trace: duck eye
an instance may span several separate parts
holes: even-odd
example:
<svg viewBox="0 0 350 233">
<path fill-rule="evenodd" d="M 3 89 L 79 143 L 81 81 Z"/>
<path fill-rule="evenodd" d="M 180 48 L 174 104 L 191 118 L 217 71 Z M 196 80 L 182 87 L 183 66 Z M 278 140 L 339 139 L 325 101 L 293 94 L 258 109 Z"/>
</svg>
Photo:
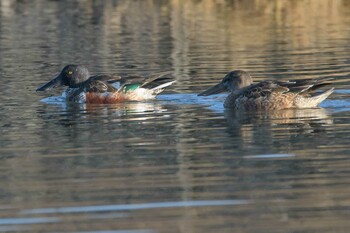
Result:
<svg viewBox="0 0 350 233">
<path fill-rule="evenodd" d="M 70 76 L 73 72 L 72 71 L 68 71 L 68 73 Z"/>
</svg>

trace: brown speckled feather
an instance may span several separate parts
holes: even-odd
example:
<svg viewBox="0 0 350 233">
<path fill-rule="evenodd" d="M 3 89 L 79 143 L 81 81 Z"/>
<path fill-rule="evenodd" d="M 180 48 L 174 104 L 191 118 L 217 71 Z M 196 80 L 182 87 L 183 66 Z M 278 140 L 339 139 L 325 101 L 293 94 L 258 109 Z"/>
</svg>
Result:
<svg viewBox="0 0 350 233">
<path fill-rule="evenodd" d="M 241 92 L 235 93 L 230 94 L 225 101 L 224 106 L 227 108 L 232 108 L 244 110 L 264 110 L 275 109 L 288 108 L 292 107 L 293 100 L 296 94 L 288 91 L 290 90 L 286 87 L 281 86 L 271 81 L 266 81 L 256 84 L 252 85 L 242 89 Z"/>
</svg>

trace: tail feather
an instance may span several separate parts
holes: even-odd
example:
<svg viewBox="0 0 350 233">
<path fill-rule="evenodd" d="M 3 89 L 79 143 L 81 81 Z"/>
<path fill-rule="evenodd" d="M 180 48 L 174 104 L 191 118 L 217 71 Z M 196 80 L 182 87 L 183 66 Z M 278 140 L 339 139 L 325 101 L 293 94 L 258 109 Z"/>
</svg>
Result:
<svg viewBox="0 0 350 233">
<path fill-rule="evenodd" d="M 308 92 L 312 92 L 320 88 L 331 84 L 332 83 L 319 83 L 321 84 L 314 85 L 307 90 Z"/>
<path fill-rule="evenodd" d="M 291 92 L 300 93 L 306 94 L 314 91 L 317 89 L 327 85 L 329 85 L 332 83 L 328 81 L 330 81 L 334 79 L 333 77 L 320 77 L 322 78 L 311 79 L 307 79 L 288 81 L 280 81 L 276 82 L 281 86 L 287 87 Z"/>
<path fill-rule="evenodd" d="M 174 81 L 174 77 L 172 75 L 171 77 L 171 72 L 163 72 L 151 76 L 147 78 L 147 79 L 143 81 L 143 83 L 140 87 L 148 89 L 152 89 L 162 85 L 171 81 Z"/>
<path fill-rule="evenodd" d="M 331 95 L 334 90 L 334 88 L 332 88 L 324 92 L 315 94 L 310 97 L 312 99 L 318 102 L 318 104 L 325 100 L 329 95 Z"/>
<path fill-rule="evenodd" d="M 177 81 L 173 80 L 174 81 L 167 82 L 155 87 L 150 90 L 155 91 L 159 89 L 164 89 L 164 88 L 169 86 L 173 84 L 173 83 Z"/>
<path fill-rule="evenodd" d="M 330 95 L 331 95 L 334 90 L 334 88 L 332 88 L 324 92 L 311 95 L 312 96 L 306 97 L 300 96 L 300 98 L 296 99 L 296 106 L 300 108 L 311 108 L 316 107 Z"/>
</svg>

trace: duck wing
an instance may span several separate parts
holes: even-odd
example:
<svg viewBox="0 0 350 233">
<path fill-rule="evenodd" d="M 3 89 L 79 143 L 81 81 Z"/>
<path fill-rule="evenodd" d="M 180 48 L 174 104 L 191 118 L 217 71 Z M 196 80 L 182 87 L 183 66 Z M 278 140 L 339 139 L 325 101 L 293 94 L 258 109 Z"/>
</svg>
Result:
<svg viewBox="0 0 350 233">
<path fill-rule="evenodd" d="M 152 89 L 163 88 L 170 85 L 174 82 L 174 78 L 175 77 L 171 76 L 171 72 L 161 72 L 163 73 L 159 73 L 151 75 L 147 77 L 139 76 L 130 76 L 122 77 L 121 76 L 119 80 L 113 79 L 120 83 L 119 91 L 128 92 L 128 91 L 132 91 L 138 88 Z M 109 80 L 108 83 L 110 82 Z"/>
<path fill-rule="evenodd" d="M 173 76 L 170 74 L 173 72 L 168 71 L 167 72 L 163 72 L 155 74 L 150 76 L 145 79 L 140 87 L 142 87 L 148 89 L 152 89 L 167 83 L 175 81 Z"/>
<path fill-rule="evenodd" d="M 122 77 L 118 75 L 118 78 L 113 78 L 107 82 L 109 82 L 109 83 L 117 81 L 121 83 L 121 85 L 134 84 L 139 84 L 141 88 L 142 87 L 149 89 L 162 84 L 166 82 L 173 81 L 174 77 L 170 74 L 173 72 L 168 71 L 154 74 L 145 77 L 143 76 L 139 76 L 135 75 Z"/>
<path fill-rule="evenodd" d="M 244 96 L 249 99 L 253 99 L 267 96 L 271 94 L 272 92 L 276 92 L 285 93 L 289 91 L 289 88 L 285 86 L 279 84 L 273 81 L 262 81 L 262 82 L 255 84 L 253 84 L 247 87 L 242 89 L 242 90 L 239 94 L 240 96 Z"/>
<path fill-rule="evenodd" d="M 240 95 L 243 95 L 249 98 L 257 98 L 271 94 L 272 92 L 279 93 L 289 93 L 287 92 L 302 94 L 307 94 L 311 93 L 320 88 L 331 84 L 331 82 L 329 82 L 335 78 L 329 77 L 321 77 L 323 78 L 309 79 L 294 80 L 284 81 L 263 81 L 259 83 L 251 85 L 243 89 L 240 93 Z"/>
<path fill-rule="evenodd" d="M 121 76 L 117 75 L 101 74 L 99 75 L 92 76 L 88 79 L 91 81 L 94 80 L 98 80 L 103 82 L 108 83 L 120 82 L 123 78 Z"/>
<path fill-rule="evenodd" d="M 70 95 L 69 100 L 73 100 L 77 98 L 81 93 L 86 92 L 104 93 L 105 92 L 115 92 L 119 90 L 115 88 L 111 85 L 107 83 L 107 79 L 108 81 L 111 76 L 105 75 L 99 75 L 97 76 L 93 76 L 91 77 L 80 85 L 79 87 L 74 89 Z"/>
<path fill-rule="evenodd" d="M 99 79 L 93 78 L 89 78 L 82 86 L 82 91 L 89 92 L 97 92 L 101 93 L 106 92 L 114 92 L 119 90 L 117 89 L 110 84 L 105 81 Z"/>
<path fill-rule="evenodd" d="M 279 86 L 287 87 L 291 92 L 303 94 L 301 93 L 309 93 L 314 91 L 320 88 L 331 84 L 331 82 L 329 82 L 335 78 L 329 77 L 320 77 L 322 78 L 310 79 L 293 80 L 287 81 L 276 81 L 276 84 L 281 85 Z"/>
</svg>

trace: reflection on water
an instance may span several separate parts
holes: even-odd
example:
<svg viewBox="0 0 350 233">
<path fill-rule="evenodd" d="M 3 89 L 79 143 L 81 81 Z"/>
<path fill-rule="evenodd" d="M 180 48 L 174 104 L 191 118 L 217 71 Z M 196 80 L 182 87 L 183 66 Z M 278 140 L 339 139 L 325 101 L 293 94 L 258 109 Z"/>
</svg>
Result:
<svg viewBox="0 0 350 233">
<path fill-rule="evenodd" d="M 214 0 L 126 1 L 20 1 L 2 0 L 0 4 L 0 119 L 0 232 L 206 232 L 348 232 L 349 168 L 350 103 L 349 99 L 350 49 L 349 42 L 350 4 L 346 0 L 284 1 L 257 0 L 237 1 Z M 255 80 L 305 78 L 332 76 L 336 78 L 334 93 L 317 109 L 286 110 L 267 113 L 233 112 L 222 107 L 226 94 L 203 98 L 196 94 L 215 83 L 232 69 L 246 69 L 253 75 Z M 36 86 L 50 78 L 67 63 L 77 63 L 87 65 L 92 74 L 106 73 L 143 75 L 172 69 L 178 82 L 154 101 L 125 103 L 113 105 L 85 105 L 65 103 L 60 96 L 62 88 L 48 93 L 35 93 Z"/>
<path fill-rule="evenodd" d="M 257 125 L 260 127 L 264 125 L 270 128 L 278 125 L 284 128 L 295 127 L 299 129 L 299 130 L 304 129 L 316 128 L 318 125 L 320 129 L 321 128 L 326 128 L 322 126 L 329 126 L 333 124 L 333 121 L 326 109 L 320 108 L 313 109 L 288 109 L 276 111 L 266 112 L 238 112 L 230 110 L 229 109 L 225 110 L 225 116 L 227 120 L 230 127 L 234 129 L 237 124 L 240 128 L 245 125 Z"/>
<path fill-rule="evenodd" d="M 126 205 L 114 205 L 94 206 L 72 207 L 53 208 L 24 210 L 21 212 L 24 214 L 40 214 L 61 213 L 68 213 L 91 212 L 99 212 L 131 210 L 150 209 L 166 208 L 183 207 L 190 207 L 213 206 L 226 206 L 244 204 L 248 204 L 250 201 L 242 200 L 206 200 L 204 201 L 195 201 L 173 202 L 151 203 L 130 204 Z"/>
</svg>

